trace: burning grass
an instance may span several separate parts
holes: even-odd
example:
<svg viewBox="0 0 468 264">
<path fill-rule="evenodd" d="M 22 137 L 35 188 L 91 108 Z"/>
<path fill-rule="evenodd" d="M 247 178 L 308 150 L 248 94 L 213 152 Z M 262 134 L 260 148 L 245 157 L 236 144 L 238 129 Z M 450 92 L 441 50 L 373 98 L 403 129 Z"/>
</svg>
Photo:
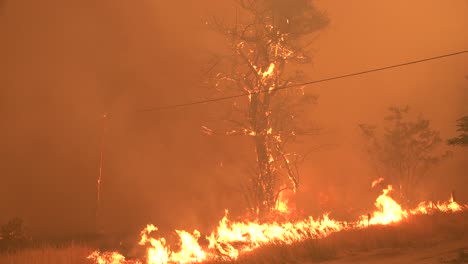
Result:
<svg viewBox="0 0 468 264">
<path fill-rule="evenodd" d="M 177 229 L 175 233 L 179 239 L 178 243 L 169 243 L 157 234 L 158 228 L 150 224 L 141 232 L 139 245 L 146 250 L 146 256 L 141 256 L 139 261 L 130 261 L 117 251 L 92 252 L 88 249 L 75 250 L 73 243 L 69 248 L 55 248 L 54 260 L 47 254 L 50 250 L 42 249 L 30 250 L 30 254 L 7 254 L 5 263 L 24 263 L 17 259 L 26 255 L 27 264 L 28 255 L 33 255 L 29 259 L 40 260 L 51 263 L 57 259 L 58 263 L 83 263 L 84 257 L 96 264 L 122 264 L 139 263 L 152 264 L 175 263 L 197 263 L 209 261 L 213 263 L 225 262 L 242 263 L 288 263 L 302 261 L 322 261 L 340 257 L 351 252 L 367 251 L 380 248 L 414 248 L 435 245 L 441 241 L 466 239 L 468 227 L 467 206 L 456 203 L 452 196 L 448 202 L 427 203 L 423 202 L 413 209 L 404 209 L 388 195 L 393 190 L 389 185 L 376 200 L 374 213 L 361 216 L 359 220 L 350 222 L 339 221 L 331 219 L 326 215 L 319 219 L 309 218 L 287 221 L 288 217 L 282 221 L 230 221 L 227 213 L 209 236 L 202 236 L 196 229 L 193 233 Z"/>
<path fill-rule="evenodd" d="M 229 261 L 236 260 L 241 261 L 244 257 L 252 254 L 259 255 L 259 248 L 278 247 L 275 251 L 285 256 L 295 256 L 301 254 L 291 253 L 281 248 L 296 248 L 303 243 L 298 249 L 305 247 L 304 253 L 316 252 L 311 258 L 325 259 L 337 254 L 334 244 L 333 239 L 337 237 L 337 233 L 345 234 L 349 232 L 358 232 L 357 238 L 364 237 L 368 248 L 373 238 L 378 245 L 378 240 L 369 236 L 375 226 L 394 226 L 398 223 L 409 224 L 414 217 L 443 214 L 443 218 L 457 212 L 465 211 L 468 207 L 454 202 L 453 197 L 447 202 L 430 203 L 422 202 L 417 207 L 410 210 L 404 209 L 388 195 L 393 190 L 389 185 L 375 201 L 376 210 L 372 214 L 364 215 L 357 221 L 350 222 L 336 221 L 325 215 L 320 219 L 306 218 L 302 220 L 279 222 L 261 222 L 255 221 L 233 222 L 228 219 L 227 212 L 225 216 L 219 223 L 218 227 L 206 238 L 202 238 L 197 230 L 192 233 L 176 230 L 180 242 L 175 245 L 168 244 L 165 238 L 157 235 L 157 228 L 149 224 L 142 232 L 139 244 L 147 249 L 145 260 L 149 264 L 172 263 L 198 263 L 206 261 Z M 94 252 L 88 257 L 99 264 L 117 264 L 126 263 L 124 256 L 117 252 Z M 390 237 L 383 237 L 381 241 L 398 241 L 400 240 Z M 209 245 L 202 245 L 200 240 L 207 239 Z M 401 235 L 403 231 L 393 231 L 392 235 L 397 234 Z M 311 240 L 318 240 L 317 244 L 310 243 Z M 353 243 L 345 248 L 353 249 Z M 423 233 L 427 233 L 426 226 Z M 407 231 L 415 232 L 412 229 Z M 356 238 L 352 237 L 355 243 Z"/>
<path fill-rule="evenodd" d="M 367 228 L 346 230 L 330 234 L 328 237 L 317 239 L 312 238 L 290 244 L 271 244 L 262 246 L 252 251 L 242 254 L 235 260 L 219 260 L 207 262 L 208 264 L 223 263 L 263 263 L 267 264 L 280 263 L 311 263 L 332 260 L 338 261 L 355 255 L 364 254 L 377 251 L 377 257 L 381 258 L 387 255 L 410 250 L 421 250 L 435 246 L 459 241 L 463 245 L 468 246 L 468 211 L 452 213 L 436 213 L 429 215 L 415 215 L 395 224 L 370 226 Z M 43 246 L 0 255 L 0 264 L 89 264 L 94 262 L 85 258 L 93 251 L 93 247 L 83 244 L 69 244 L 65 246 Z M 464 263 L 462 262 L 452 261 L 447 263 Z M 137 263 L 128 261 L 120 263 Z"/>
<path fill-rule="evenodd" d="M 254 251 L 241 255 L 237 260 L 208 262 L 211 264 L 218 263 L 307 263 L 320 262 L 330 260 L 337 260 L 351 256 L 371 252 L 379 251 L 380 257 L 385 257 L 381 254 L 396 254 L 410 250 L 421 250 L 442 244 L 457 241 L 462 245 L 468 246 L 468 211 L 453 213 L 437 213 L 430 215 L 416 215 L 395 224 L 370 226 L 365 229 L 355 229 L 338 232 L 321 239 L 309 239 L 288 245 L 284 244 L 275 244 L 264 246 Z M 464 263 L 455 261 L 449 263 Z"/>
</svg>

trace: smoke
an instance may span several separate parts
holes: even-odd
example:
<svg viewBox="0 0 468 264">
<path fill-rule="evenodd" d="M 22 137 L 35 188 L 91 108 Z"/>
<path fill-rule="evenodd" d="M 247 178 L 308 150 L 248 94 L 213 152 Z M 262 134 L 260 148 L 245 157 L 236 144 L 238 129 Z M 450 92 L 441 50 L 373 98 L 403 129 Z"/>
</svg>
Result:
<svg viewBox="0 0 468 264">
<path fill-rule="evenodd" d="M 160 1 L 67 1 L 47 0 L 43 1 L 0 1 L 0 56 L 5 63 L 0 63 L 0 126 L 1 130 L 0 177 L 0 223 L 16 216 L 22 217 L 33 232 L 52 234 L 95 231 L 96 187 L 100 150 L 102 113 L 110 113 L 105 125 L 102 197 L 102 219 L 108 232 L 131 232 L 150 222 L 164 229 L 207 229 L 223 215 L 224 207 L 240 213 L 245 206 L 240 183 L 250 170 L 254 153 L 250 142 L 246 139 L 202 135 L 199 127 L 217 122 L 214 117 L 228 102 L 157 112 L 137 112 L 141 109 L 208 98 L 207 91 L 201 84 L 203 77 L 201 69 L 212 50 L 224 48 L 223 39 L 205 30 L 202 20 L 214 16 L 235 20 L 235 5 L 205 0 L 190 6 L 181 1 L 164 2 Z M 415 112 L 423 113 L 444 138 L 455 135 L 455 120 L 467 113 L 466 58 L 459 57 L 393 71 L 325 83 L 305 90 L 320 95 L 319 105 L 306 111 L 323 130 L 319 136 L 298 140 L 298 149 L 306 151 L 317 144 L 332 146 L 312 153 L 301 167 L 302 190 L 297 202 L 303 204 L 306 212 L 316 213 L 329 207 L 338 210 L 349 205 L 364 211 L 367 204 L 371 208 L 375 194 L 373 190 L 358 191 L 377 178 L 361 148 L 357 124 L 365 122 L 378 125 L 388 106 L 409 104 Z M 305 68 L 311 80 L 334 75 L 441 53 L 467 46 L 465 4 L 456 0 L 452 6 L 438 5 L 430 6 L 422 2 L 393 1 L 389 4 L 318 3 L 317 9 L 326 11 L 331 23 L 312 46 L 313 64 Z M 441 195 L 462 184 L 466 150 L 456 149 L 452 160 L 432 172 L 435 176 L 426 186 Z M 458 199 L 468 199 L 463 190 L 458 190 Z"/>
</svg>

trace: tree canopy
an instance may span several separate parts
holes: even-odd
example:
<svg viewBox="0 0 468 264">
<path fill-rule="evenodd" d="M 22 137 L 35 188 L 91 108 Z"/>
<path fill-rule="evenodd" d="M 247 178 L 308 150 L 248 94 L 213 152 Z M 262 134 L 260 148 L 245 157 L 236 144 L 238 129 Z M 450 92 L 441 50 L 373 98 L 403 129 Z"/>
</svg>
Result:
<svg viewBox="0 0 468 264">
<path fill-rule="evenodd" d="M 376 127 L 364 124 L 360 125 L 361 130 L 367 141 L 366 149 L 379 174 L 385 178 L 387 182 L 397 187 L 397 189 L 400 201 L 405 204 L 413 201 L 413 193 L 417 188 L 421 180 L 425 177 L 428 170 L 451 153 L 447 152 L 441 154 L 437 152 L 437 147 L 441 145 L 442 140 L 438 131 L 434 130 L 430 127 L 430 121 L 420 116 L 414 120 L 408 119 L 409 107 L 390 107 L 388 115 L 384 117 L 386 124 L 382 135 L 378 135 L 376 131 Z"/>
<path fill-rule="evenodd" d="M 457 124 L 458 128 L 457 131 L 462 133 L 460 135 L 454 138 L 449 139 L 447 142 L 449 145 L 468 146 L 468 116 L 465 116 L 457 120 Z"/>
</svg>

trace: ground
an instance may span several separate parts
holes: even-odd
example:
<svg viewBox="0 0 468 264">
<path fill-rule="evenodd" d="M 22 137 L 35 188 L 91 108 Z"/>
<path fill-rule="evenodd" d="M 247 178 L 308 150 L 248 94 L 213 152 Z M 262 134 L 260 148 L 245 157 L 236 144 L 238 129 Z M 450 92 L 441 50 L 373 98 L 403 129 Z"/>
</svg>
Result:
<svg viewBox="0 0 468 264">
<path fill-rule="evenodd" d="M 325 238 L 317 239 L 310 239 L 289 245 L 280 244 L 264 246 L 252 252 L 241 255 L 238 260 L 227 263 L 247 263 L 282 264 L 286 263 L 305 264 L 317 263 L 334 264 L 357 263 L 361 264 L 374 263 L 413 263 L 417 264 L 428 263 L 444 263 L 455 264 L 468 263 L 468 211 L 456 213 L 437 213 L 433 215 L 414 216 L 399 223 L 383 226 L 371 226 L 367 228 L 337 232 Z M 89 244 L 69 244 L 62 246 L 39 246 L 10 253 L 0 253 L 0 264 L 92 264 L 86 258 L 96 247 Z M 220 263 L 218 260 L 210 263 Z"/>
<path fill-rule="evenodd" d="M 321 262 L 325 264 L 337 264 L 356 263 L 363 264 L 378 263 L 382 264 L 399 263 L 425 264 L 432 263 L 449 263 L 453 264 L 464 263 L 468 263 L 468 238 L 464 238 L 464 239 L 452 241 L 441 241 L 440 244 L 425 248 L 414 249 L 394 249 L 390 248 L 378 249 L 362 253 L 351 253 L 341 256 L 334 260 Z M 308 264 L 314 262 L 305 262 L 302 264 Z"/>
</svg>

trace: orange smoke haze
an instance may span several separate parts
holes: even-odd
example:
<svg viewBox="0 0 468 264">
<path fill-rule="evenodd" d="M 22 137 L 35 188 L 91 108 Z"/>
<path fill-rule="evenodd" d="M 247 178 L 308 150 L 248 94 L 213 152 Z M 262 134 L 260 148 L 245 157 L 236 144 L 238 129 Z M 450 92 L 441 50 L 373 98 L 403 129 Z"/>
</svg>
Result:
<svg viewBox="0 0 468 264">
<path fill-rule="evenodd" d="M 196 228 L 202 233 L 211 232 L 227 207 L 234 217 L 246 208 L 240 184 L 252 171 L 255 158 L 249 138 L 206 136 L 200 128 L 219 122 L 220 113 L 232 102 L 222 102 L 156 112 L 135 112 L 139 109 L 204 99 L 212 96 L 203 84 L 203 70 L 211 53 L 225 49 L 224 40 L 204 27 L 203 19 L 218 16 L 234 22 L 236 8 L 228 1 L 204 0 L 189 4 L 185 1 L 61 0 L 0 0 L 0 224 L 15 216 L 23 218 L 33 234 L 72 234 L 95 231 L 96 187 L 99 162 L 102 113 L 110 113 L 105 124 L 101 215 L 107 232 L 136 233 L 148 223 L 155 223 L 163 233 L 175 229 L 192 230 Z M 319 136 L 298 139 L 297 151 L 313 150 L 301 167 L 301 184 L 293 201 L 298 211 L 317 216 L 329 211 L 331 216 L 347 218 L 350 214 L 359 216 L 373 206 L 375 197 L 380 195 L 380 188 L 369 189 L 369 183 L 377 177 L 364 151 L 357 123 L 381 125 L 388 106 L 408 104 L 416 117 L 419 113 L 431 120 L 432 127 L 440 131 L 443 140 L 456 135 L 456 120 L 468 112 L 468 56 L 463 55 L 411 66 L 318 84 L 306 88 L 304 92 L 319 95 L 318 105 L 305 110 L 322 130 Z M 461 50 L 468 49 L 468 4 L 466 0 L 440 1 L 369 1 L 319 1 L 316 5 L 330 18 L 330 25 L 317 35 L 312 47 L 313 63 L 305 68 L 309 79 L 319 79 Z M 442 200 L 453 190 L 461 204 L 468 202 L 466 189 L 467 149 L 446 147 L 454 152 L 453 157 L 431 171 L 418 194 L 424 200 Z"/>
</svg>

